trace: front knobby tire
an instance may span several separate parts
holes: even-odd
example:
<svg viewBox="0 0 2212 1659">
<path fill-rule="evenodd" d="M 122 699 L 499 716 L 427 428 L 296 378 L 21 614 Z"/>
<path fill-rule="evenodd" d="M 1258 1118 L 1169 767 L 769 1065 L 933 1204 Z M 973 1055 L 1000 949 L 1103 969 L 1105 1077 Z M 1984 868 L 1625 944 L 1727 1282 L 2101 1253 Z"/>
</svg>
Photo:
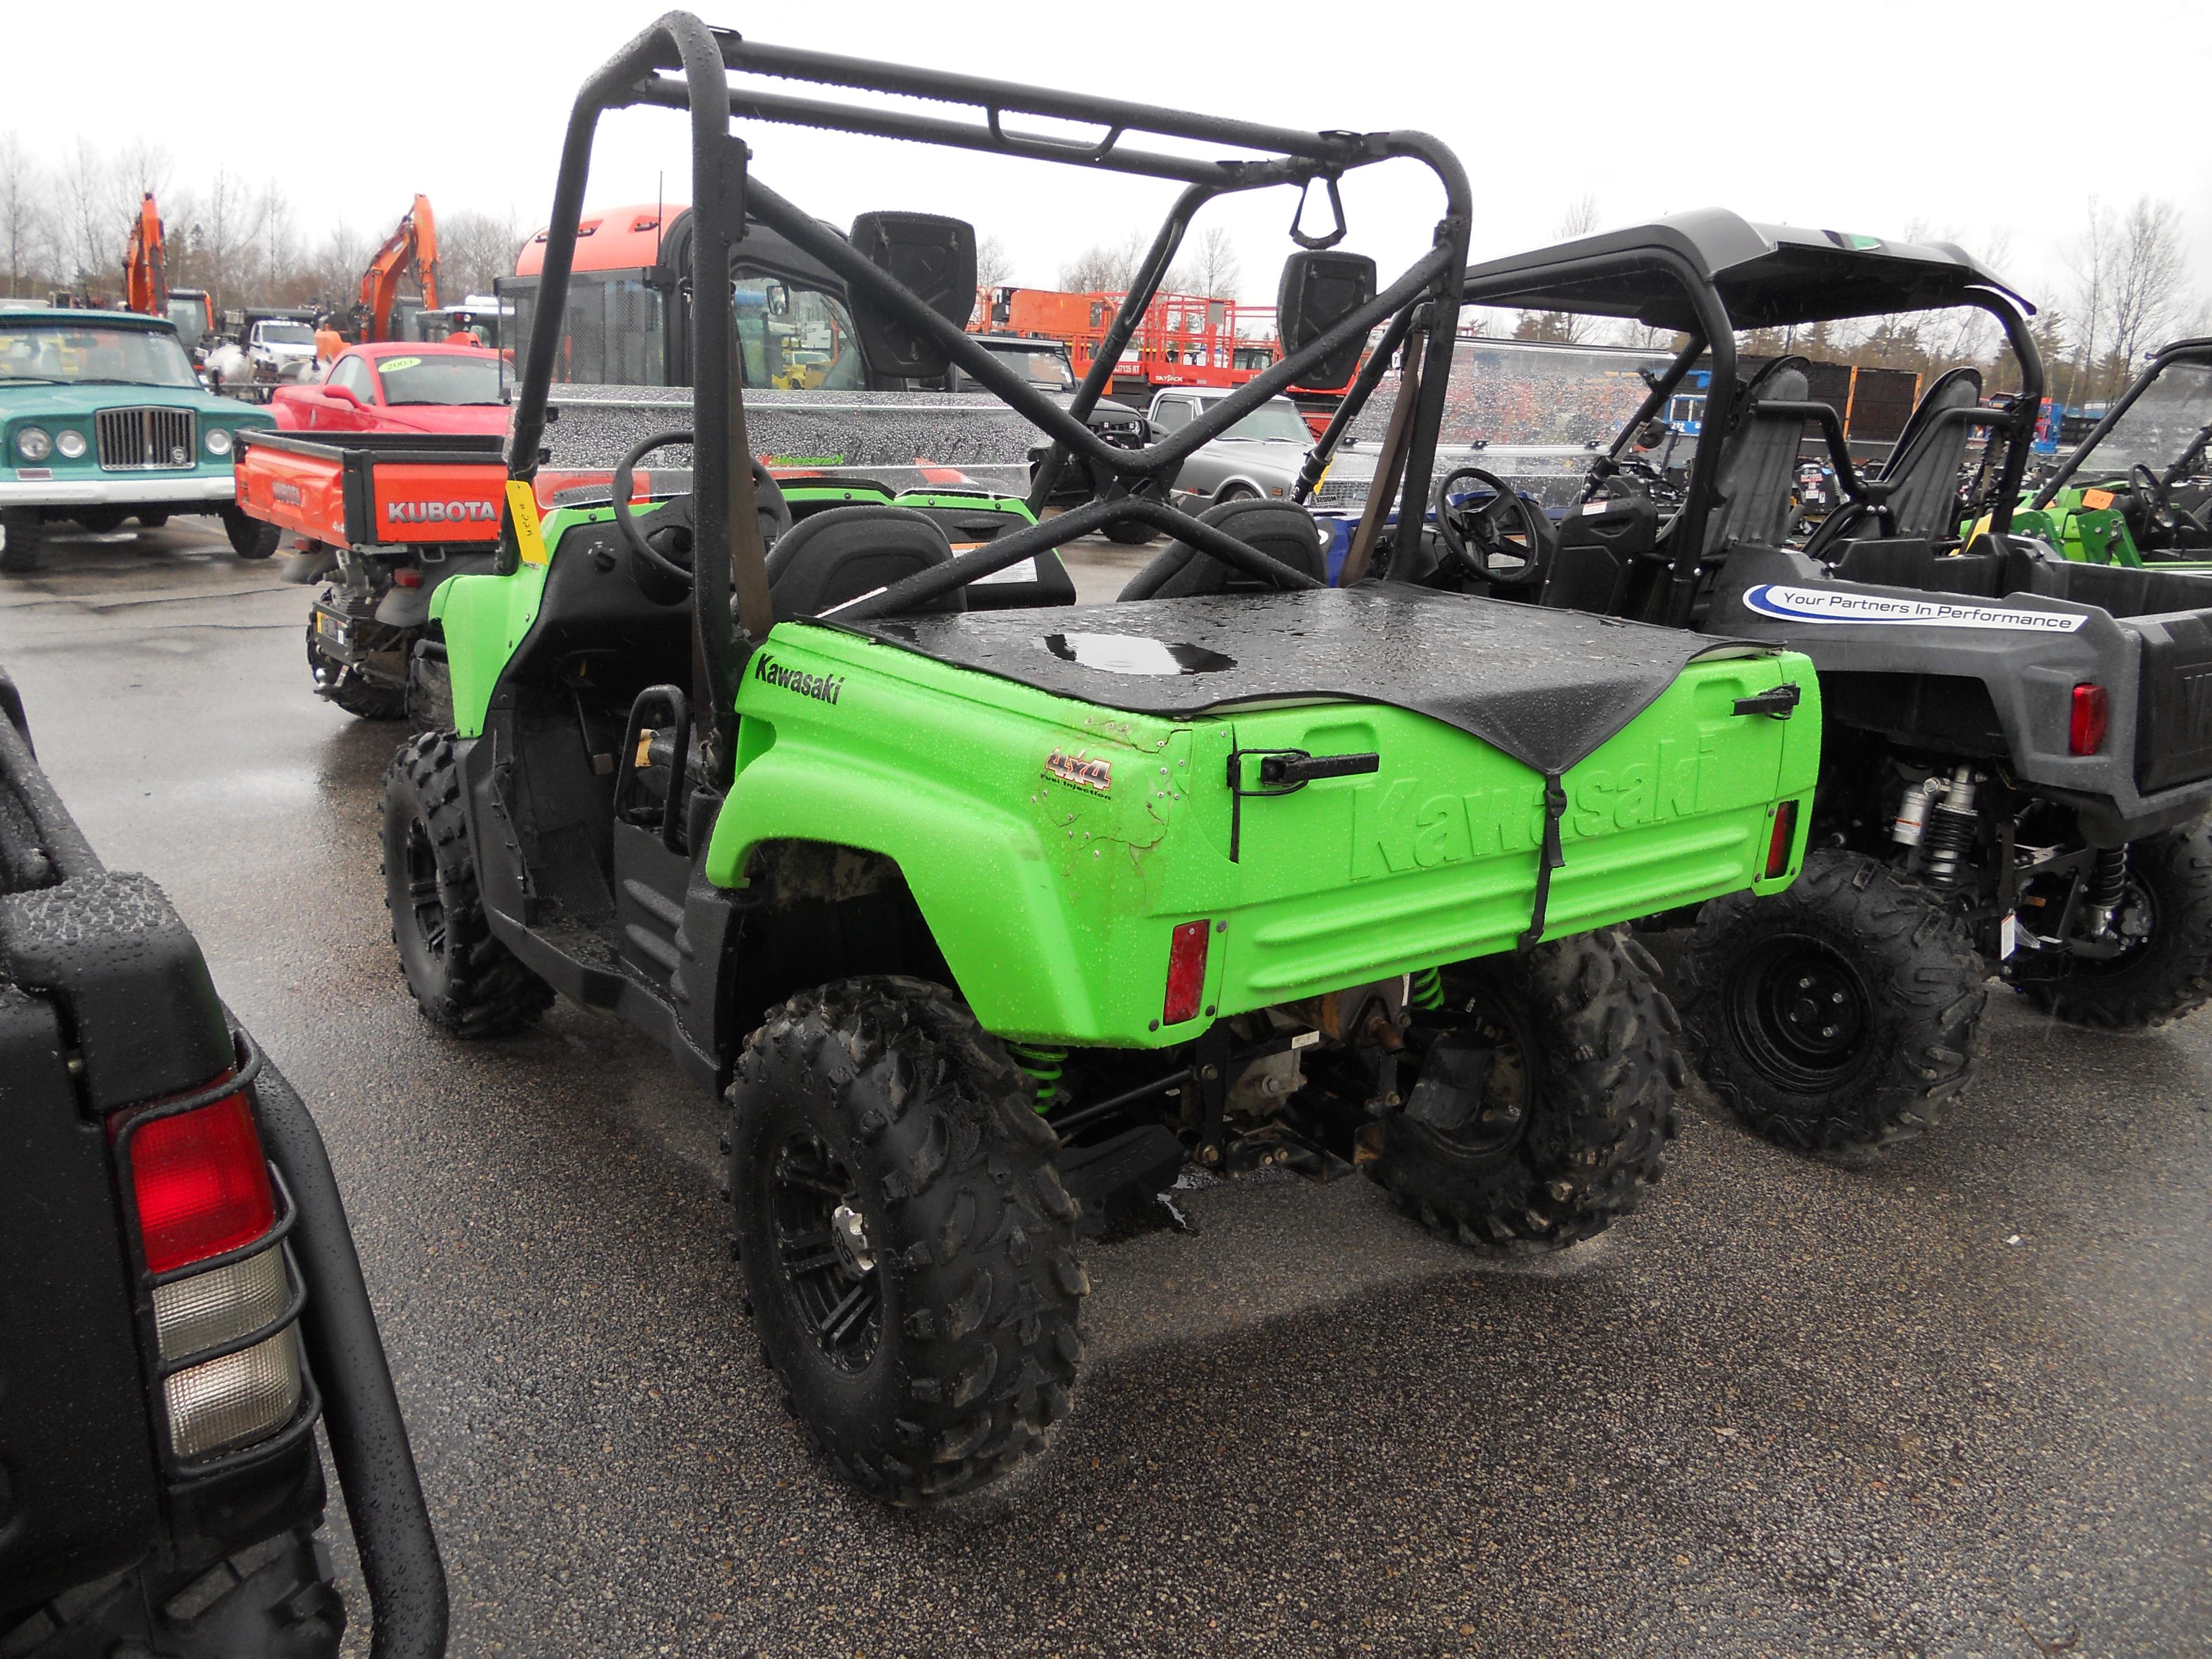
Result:
<svg viewBox="0 0 2212 1659">
<path fill-rule="evenodd" d="M 2212 1000 L 2212 820 L 2131 843 L 2128 848 L 2130 899 L 2148 911 L 2148 934 L 2120 957 L 2106 959 L 2075 958 L 2063 978 L 2028 982 L 2020 988 L 2035 1004 L 2057 1018 L 2082 1025 L 2117 1031 L 2142 1030 L 2163 1025 Z"/>
<path fill-rule="evenodd" d="M 462 787 L 453 741 L 446 734 L 425 734 L 402 745 L 386 773 L 382 806 L 383 871 L 393 937 L 406 982 L 423 1015 L 440 1028 L 462 1038 L 486 1037 L 512 1031 L 536 1019 L 554 1001 L 554 990 L 491 935 L 481 897 L 462 800 Z"/>
<path fill-rule="evenodd" d="M 870 977 L 840 981 L 790 998 L 749 1039 L 730 1089 L 729 1180 L 738 1249 L 764 1352 L 811 1443 L 843 1477 L 894 1504 L 915 1505 L 967 1491 L 1012 1469 L 1066 1413 L 1081 1347 L 1077 1314 L 1089 1285 L 1075 1249 L 1077 1206 L 1056 1175 L 1056 1137 L 1034 1110 L 1035 1085 L 950 991 L 911 978 Z"/>
<path fill-rule="evenodd" d="M 1423 1121 L 1418 1086 L 1412 1105 L 1376 1125 L 1376 1157 L 1364 1167 L 1404 1210 L 1431 1229 L 1492 1255 L 1553 1252 L 1594 1237 L 1634 1208 L 1642 1187 L 1661 1177 L 1665 1143 L 1678 1132 L 1677 1093 L 1686 1075 L 1674 1039 L 1680 1024 L 1656 982 L 1658 970 L 1648 951 L 1620 929 L 1603 930 L 1443 969 L 1447 1006 L 1465 1014 L 1462 1032 L 1487 1054 L 1479 1097 L 1461 1122 Z"/>
<path fill-rule="evenodd" d="M 1681 1009 L 1698 1068 L 1720 1100 L 1747 1126 L 1782 1146 L 1820 1152 L 1909 1138 L 1936 1126 L 1938 1103 L 1964 1087 L 1980 1056 L 1979 1024 L 1987 1002 L 1987 967 L 1966 926 L 1937 892 L 1863 854 L 1820 850 L 1808 854 L 1799 878 L 1785 893 L 1759 899 L 1742 891 L 1706 904 L 1686 957 L 1687 988 Z"/>
</svg>

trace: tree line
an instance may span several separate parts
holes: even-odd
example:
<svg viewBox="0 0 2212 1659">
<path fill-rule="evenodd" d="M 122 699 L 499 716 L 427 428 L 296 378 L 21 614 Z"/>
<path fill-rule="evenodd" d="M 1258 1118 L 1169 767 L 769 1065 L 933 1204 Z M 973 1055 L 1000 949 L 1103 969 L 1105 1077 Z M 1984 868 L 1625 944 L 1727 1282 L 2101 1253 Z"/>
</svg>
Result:
<svg viewBox="0 0 2212 1659">
<path fill-rule="evenodd" d="M 165 270 L 170 287 L 205 289 L 219 308 L 246 304 L 317 305 L 341 313 L 356 299 L 362 270 L 412 203 L 397 199 L 389 223 L 361 228 L 342 221 L 315 231 L 303 227 L 298 210 L 273 179 L 258 182 L 225 166 L 203 179 L 185 178 L 165 148 L 140 139 L 108 152 L 84 140 L 60 155 L 41 157 L 14 131 L 0 131 L 0 295 L 42 299 L 64 291 L 82 302 L 120 303 L 125 250 L 144 195 L 153 194 L 164 225 Z M 460 210 L 437 220 L 441 300 L 451 304 L 470 293 L 488 293 L 495 278 L 510 274 L 525 233 L 516 216 Z"/>
</svg>

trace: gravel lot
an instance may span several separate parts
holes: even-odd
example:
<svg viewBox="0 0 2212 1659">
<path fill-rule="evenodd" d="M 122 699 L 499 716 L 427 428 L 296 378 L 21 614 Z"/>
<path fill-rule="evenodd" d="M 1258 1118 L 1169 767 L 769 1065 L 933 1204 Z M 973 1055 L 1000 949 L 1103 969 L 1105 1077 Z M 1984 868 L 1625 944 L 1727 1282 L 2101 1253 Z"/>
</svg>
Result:
<svg viewBox="0 0 2212 1659">
<path fill-rule="evenodd" d="M 1696 1099 L 1670 1176 L 1629 1224 L 1569 1257 L 1505 1272 L 1411 1231 L 1364 1182 L 1244 1184 L 1195 1194 L 1198 1237 L 1152 1236 L 1095 1253 L 1085 1381 L 1056 1446 L 1012 1486 L 921 1517 L 877 1510 L 813 1465 L 756 1356 L 715 1193 L 715 1107 L 623 1028 L 564 1004 L 529 1036 L 457 1047 L 418 1019 L 397 975 L 380 894 L 374 802 L 397 728 L 356 722 L 310 695 L 300 644 L 310 592 L 231 556 L 212 520 L 182 520 L 151 536 L 56 537 L 43 574 L 0 580 L 0 658 L 20 682 L 46 764 L 109 862 L 155 875 L 198 932 L 226 994 L 319 1113 L 347 1192 L 453 1579 L 455 1654 L 587 1655 L 2170 1654 L 2212 1652 L 2212 1016 L 2126 1040 L 2056 1026 L 1997 994 L 1990 1061 L 1936 1137 L 1858 1164 L 1820 1164 L 1769 1148 Z M 1143 555 L 1101 544 L 1083 559 L 1085 597 L 1108 597 Z"/>
</svg>

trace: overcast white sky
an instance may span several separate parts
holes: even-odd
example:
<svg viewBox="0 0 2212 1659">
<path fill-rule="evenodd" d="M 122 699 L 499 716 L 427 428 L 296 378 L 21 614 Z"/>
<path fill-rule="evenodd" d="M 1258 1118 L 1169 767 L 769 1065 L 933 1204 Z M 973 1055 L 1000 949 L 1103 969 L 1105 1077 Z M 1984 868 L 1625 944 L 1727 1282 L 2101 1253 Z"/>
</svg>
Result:
<svg viewBox="0 0 2212 1659">
<path fill-rule="evenodd" d="M 1878 0 L 1819 9 L 1736 0 L 1501 4 L 1394 3 L 945 4 L 831 0 L 831 3 L 727 6 L 702 14 L 767 40 L 1024 80 L 1291 125 L 1426 129 L 1455 149 L 1475 183 L 1477 258 L 1551 240 L 1567 204 L 1590 191 L 1605 226 L 1708 204 L 1762 218 L 1898 236 L 1917 222 L 1979 251 L 2004 246 L 1999 268 L 2033 297 L 2056 297 L 2061 249 L 2094 192 L 2117 204 L 2148 191 L 2184 205 L 2198 295 L 2212 293 L 2212 147 L 2205 141 L 2212 46 L 2206 1 L 2106 0 L 2100 5 Z M 381 235 L 419 190 L 441 211 L 513 208 L 534 227 L 546 215 L 563 119 L 578 84 L 663 5 L 652 0 L 522 0 L 511 5 L 383 9 L 316 0 L 107 0 L 94 7 L 9 1 L 0 124 L 54 158 L 85 137 L 111 149 L 141 136 L 167 145 L 187 187 L 223 165 L 284 187 L 311 239 L 337 219 Z M 837 223 L 869 207 L 908 207 L 958 214 L 1008 245 L 1019 282 L 1045 286 L 1081 247 L 1155 225 L 1174 187 L 876 141 L 757 127 L 748 132 L 763 180 Z M 686 196 L 684 126 L 672 114 L 632 111 L 603 124 L 590 199 L 603 203 Z M 1391 163 L 1346 185 L 1352 239 L 1392 274 L 1425 245 L 1441 198 L 1413 163 Z M 1212 210 L 1237 236 L 1249 298 L 1270 298 L 1291 198 L 1279 192 Z"/>
</svg>

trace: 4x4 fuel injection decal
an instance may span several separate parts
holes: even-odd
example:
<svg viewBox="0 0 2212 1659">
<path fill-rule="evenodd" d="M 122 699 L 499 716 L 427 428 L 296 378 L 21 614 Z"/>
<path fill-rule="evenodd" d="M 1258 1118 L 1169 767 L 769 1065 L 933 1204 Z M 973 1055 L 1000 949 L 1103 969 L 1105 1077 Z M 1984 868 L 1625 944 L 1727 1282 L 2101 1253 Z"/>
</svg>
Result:
<svg viewBox="0 0 2212 1659">
<path fill-rule="evenodd" d="M 2068 634 L 2079 631 L 2087 618 L 2082 615 L 2011 608 L 1995 605 L 1958 604 L 1899 595 L 1761 583 L 1747 590 L 1743 601 L 1749 609 L 1774 619 L 1824 624 L 1925 626 Z"/>
</svg>

